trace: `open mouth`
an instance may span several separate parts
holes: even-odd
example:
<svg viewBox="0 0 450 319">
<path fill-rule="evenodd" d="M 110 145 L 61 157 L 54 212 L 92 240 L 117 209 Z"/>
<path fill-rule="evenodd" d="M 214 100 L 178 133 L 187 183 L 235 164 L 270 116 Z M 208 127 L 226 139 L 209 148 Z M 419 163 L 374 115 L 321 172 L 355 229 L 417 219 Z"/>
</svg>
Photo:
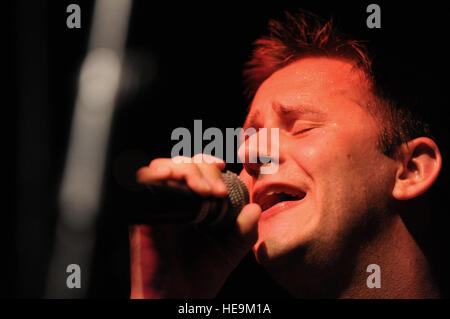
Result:
<svg viewBox="0 0 450 319">
<path fill-rule="evenodd" d="M 257 193 L 255 196 L 255 202 L 261 206 L 262 211 L 265 211 L 276 205 L 280 203 L 289 202 L 293 202 L 302 200 L 306 195 L 306 193 L 298 190 L 283 189 L 281 190 L 269 190 L 265 192 L 261 193 Z"/>
</svg>

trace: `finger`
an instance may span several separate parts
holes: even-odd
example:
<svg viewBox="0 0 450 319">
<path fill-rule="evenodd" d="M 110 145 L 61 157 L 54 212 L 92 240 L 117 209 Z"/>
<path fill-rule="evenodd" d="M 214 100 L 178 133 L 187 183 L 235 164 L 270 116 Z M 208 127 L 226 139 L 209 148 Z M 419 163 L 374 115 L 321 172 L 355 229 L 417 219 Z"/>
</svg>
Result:
<svg viewBox="0 0 450 319">
<path fill-rule="evenodd" d="M 193 158 L 193 162 L 198 164 L 200 163 L 204 163 L 211 164 L 218 168 L 221 172 L 224 168 L 225 170 L 226 162 L 221 159 L 217 157 L 207 154 L 196 154 Z"/>
<path fill-rule="evenodd" d="M 164 158 L 160 158 L 152 161 L 148 167 L 144 167 L 138 170 L 137 177 L 138 182 L 144 184 L 152 184 L 170 180 L 185 181 L 189 188 L 195 192 L 203 196 L 209 196 L 211 193 L 211 187 L 207 181 L 203 177 L 200 171 L 196 165 L 188 162 L 186 163 L 179 161 L 175 163 L 172 159 Z M 186 158 L 187 162 L 191 158 Z"/>
<path fill-rule="evenodd" d="M 184 179 L 189 188 L 198 194 L 202 196 L 209 196 L 212 192 L 212 188 L 209 183 L 204 177 L 201 171 L 198 166 L 199 165 L 193 164 L 179 164 L 185 167 L 177 167 L 177 169 L 172 171 L 172 176 L 176 179 Z"/>
<path fill-rule="evenodd" d="M 138 183 L 147 184 L 157 182 L 159 182 L 166 179 L 171 178 L 172 172 L 173 162 L 168 158 L 158 158 L 151 161 L 149 165 L 141 168 L 137 171 L 136 175 Z"/>
<path fill-rule="evenodd" d="M 222 174 L 218 167 L 214 165 L 203 163 L 197 164 L 197 165 L 204 179 L 208 182 L 211 187 L 213 195 L 219 197 L 224 197 L 228 194 L 228 190 L 222 178 Z"/>
<path fill-rule="evenodd" d="M 225 168 L 226 164 L 223 160 L 217 157 L 207 154 L 196 154 L 193 158 L 193 162 L 198 164 L 203 176 L 208 182 L 212 188 L 212 192 L 214 196 L 221 197 L 225 197 L 228 192 L 228 190 L 223 180 L 221 171 Z"/>
</svg>

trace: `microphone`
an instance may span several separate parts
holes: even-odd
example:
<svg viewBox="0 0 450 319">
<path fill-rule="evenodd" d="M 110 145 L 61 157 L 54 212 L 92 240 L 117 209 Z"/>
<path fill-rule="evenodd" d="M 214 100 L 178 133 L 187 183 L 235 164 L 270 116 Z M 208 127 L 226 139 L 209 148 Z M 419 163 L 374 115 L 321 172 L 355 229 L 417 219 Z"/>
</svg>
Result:
<svg viewBox="0 0 450 319">
<path fill-rule="evenodd" d="M 220 198 L 212 196 L 204 197 L 194 192 L 185 185 L 170 185 L 166 184 L 152 185 L 147 185 L 150 194 L 146 211 L 140 210 L 138 214 L 134 213 L 130 222 L 134 224 L 197 224 L 201 227 L 209 227 L 226 228 L 234 225 L 236 218 L 244 206 L 249 203 L 249 196 L 247 187 L 239 177 L 234 173 L 230 171 L 222 172 L 222 178 L 228 190 L 226 197 Z"/>
</svg>

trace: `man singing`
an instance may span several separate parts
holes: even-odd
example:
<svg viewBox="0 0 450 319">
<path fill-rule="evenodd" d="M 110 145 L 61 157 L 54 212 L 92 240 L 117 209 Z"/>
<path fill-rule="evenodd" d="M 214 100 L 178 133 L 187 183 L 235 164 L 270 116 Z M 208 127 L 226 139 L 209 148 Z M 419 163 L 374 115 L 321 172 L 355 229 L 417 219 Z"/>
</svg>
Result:
<svg viewBox="0 0 450 319">
<path fill-rule="evenodd" d="M 373 70 L 371 57 L 363 44 L 339 32 L 331 21 L 323 22 L 312 14 L 302 12 L 295 15 L 287 14 L 284 22 L 270 21 L 268 35 L 258 40 L 245 72 L 251 103 L 244 128 L 279 128 L 279 137 L 277 154 L 278 170 L 272 174 L 261 174 L 262 162 L 249 162 L 249 147 L 240 152 L 244 167 L 240 176 L 249 189 L 251 202 L 241 212 L 232 231 L 220 236 L 200 230 L 192 225 L 134 226 L 131 230 L 131 298 L 214 298 L 230 274 L 250 250 L 275 281 L 295 298 L 435 298 L 440 296 L 427 256 L 417 242 L 405 220 L 410 215 L 427 215 L 427 192 L 436 180 L 441 170 L 442 156 L 426 125 L 381 89 Z M 137 172 L 138 181 L 143 184 L 172 180 L 183 181 L 198 195 L 224 197 L 228 191 L 221 179 L 221 171 L 225 169 L 225 161 L 175 164 L 170 158 L 158 158 Z M 381 285 L 374 288 L 367 285 L 368 265 L 377 265 L 382 277 Z"/>
</svg>

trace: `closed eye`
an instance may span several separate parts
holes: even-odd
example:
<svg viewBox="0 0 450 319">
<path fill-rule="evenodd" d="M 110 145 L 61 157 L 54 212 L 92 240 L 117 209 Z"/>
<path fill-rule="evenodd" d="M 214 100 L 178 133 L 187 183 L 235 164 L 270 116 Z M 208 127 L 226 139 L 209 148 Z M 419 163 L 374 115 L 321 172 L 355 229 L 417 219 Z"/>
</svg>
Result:
<svg viewBox="0 0 450 319">
<path fill-rule="evenodd" d="M 310 128 L 306 128 L 304 129 L 298 130 L 291 134 L 294 136 L 300 135 L 305 133 L 317 127 L 308 127 Z"/>
</svg>

